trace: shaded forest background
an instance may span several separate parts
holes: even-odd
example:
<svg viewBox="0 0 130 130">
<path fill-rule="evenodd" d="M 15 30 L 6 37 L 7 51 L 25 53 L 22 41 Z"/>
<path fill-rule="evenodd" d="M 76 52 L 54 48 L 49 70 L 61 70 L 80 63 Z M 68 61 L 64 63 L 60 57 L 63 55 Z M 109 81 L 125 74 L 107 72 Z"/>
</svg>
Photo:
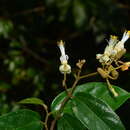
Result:
<svg viewBox="0 0 130 130">
<path fill-rule="evenodd" d="M 122 0 L 0 0 L 0 115 L 13 111 L 23 107 L 20 106 L 16 103 L 21 100 L 28 97 L 38 97 L 42 99 L 49 105 L 56 95 L 64 90 L 61 85 L 63 76 L 59 72 L 59 68 L 60 60 L 59 62 L 60 53 L 57 46 L 57 41 L 61 39 L 65 41 L 66 45 L 66 51 L 69 56 L 69 62 L 75 70 L 75 63 L 80 59 L 86 59 L 86 65 L 83 73 L 87 73 L 96 71 L 96 67 L 100 65 L 95 57 L 98 52 L 102 53 L 106 45 L 110 35 L 117 35 L 120 39 L 124 31 L 130 28 L 130 1 L 128 0 L 120 1 Z M 128 113 L 130 114 L 130 104 L 128 100 L 117 112 L 124 124 L 128 130 L 130 129 L 129 123 L 130 117 Z M 118 80 L 113 82 L 113 84 L 117 85 L 126 90 L 130 92 L 130 71 L 122 72 Z M 126 61 L 130 61 L 130 40 L 125 44 L 127 52 L 124 58 Z M 80 82 L 83 83 L 93 81 L 104 81 L 99 77 L 95 77 Z M 27 107 L 42 113 L 41 108 L 28 105 Z M 73 79 L 71 76 L 68 76 L 68 85 L 72 83 Z"/>
</svg>

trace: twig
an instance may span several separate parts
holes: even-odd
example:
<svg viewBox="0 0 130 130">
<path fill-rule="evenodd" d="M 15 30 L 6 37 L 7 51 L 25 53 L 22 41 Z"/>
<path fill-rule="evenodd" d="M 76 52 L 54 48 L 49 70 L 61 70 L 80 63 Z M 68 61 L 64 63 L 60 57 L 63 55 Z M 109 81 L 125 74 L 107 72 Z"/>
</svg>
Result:
<svg viewBox="0 0 130 130">
<path fill-rule="evenodd" d="M 37 54 L 27 47 L 27 44 L 24 38 L 22 37 L 24 36 L 20 36 L 20 39 L 19 37 L 21 44 L 22 42 L 23 48 L 22 49 L 33 57 L 37 60 L 44 64 L 48 66 L 48 62 Z"/>
<path fill-rule="evenodd" d="M 115 97 L 119 96 L 118 95 L 118 94 L 115 90 L 110 83 L 108 78 L 106 78 L 106 81 L 109 89 L 114 96 Z"/>
<path fill-rule="evenodd" d="M 57 120 L 59 119 L 64 108 L 64 107 L 71 97 L 69 96 L 67 96 L 63 101 L 61 104 L 61 106 L 58 112 L 56 117 L 55 118 L 52 122 L 51 125 L 50 130 L 54 130 L 55 125 Z M 80 72 L 82 71 L 79 71 L 74 83 L 73 82 L 72 88 L 69 93 L 71 94 L 69 95 L 72 95 L 75 89 L 77 84 L 80 79 Z"/>
<path fill-rule="evenodd" d="M 80 79 L 88 78 L 89 77 L 94 76 L 98 74 L 98 72 L 94 72 L 89 74 L 81 76 L 80 75 Z"/>
<path fill-rule="evenodd" d="M 46 115 L 44 125 L 45 125 L 45 129 L 48 130 L 48 126 L 47 123 L 49 115 L 48 114 L 48 107 L 47 106 L 43 104 L 43 108 L 45 109 Z"/>
<path fill-rule="evenodd" d="M 43 122 L 44 125 L 46 130 L 48 130 L 48 119 L 51 114 L 51 111 L 49 114 L 48 107 L 44 104 L 42 105 L 46 113 L 45 122 Z"/>
<path fill-rule="evenodd" d="M 30 9 L 23 11 L 17 13 L 12 15 L 12 17 L 14 17 L 18 15 L 26 15 L 32 13 L 40 12 L 45 10 L 45 7 L 41 6 L 42 7 L 36 7 L 32 9 Z"/>
<path fill-rule="evenodd" d="M 71 97 L 70 93 L 69 92 L 67 87 L 66 80 L 67 76 L 66 78 L 67 74 L 65 72 L 64 74 L 64 78 L 62 84 L 65 89 L 67 95 Z"/>
<path fill-rule="evenodd" d="M 96 72 L 89 74 L 81 76 L 80 75 L 83 65 L 82 64 L 81 69 L 80 67 L 76 76 L 75 74 L 75 80 L 71 88 L 68 93 L 70 94 L 62 101 L 62 102 L 59 110 L 56 116 L 52 122 L 51 121 L 51 125 L 50 130 L 54 130 L 56 122 L 61 116 L 61 114 L 63 111 L 66 104 L 66 103 L 73 97 L 69 95 L 73 95 L 73 93 L 77 86 L 78 81 L 81 79 L 93 76 L 98 74 L 98 72 Z M 64 75 L 64 78 L 63 83 L 65 84 L 62 84 L 66 86 L 66 75 Z"/>
<path fill-rule="evenodd" d="M 62 84 L 65 89 L 66 90 L 67 90 L 66 79 L 66 73 L 64 73 L 64 78 Z"/>
</svg>

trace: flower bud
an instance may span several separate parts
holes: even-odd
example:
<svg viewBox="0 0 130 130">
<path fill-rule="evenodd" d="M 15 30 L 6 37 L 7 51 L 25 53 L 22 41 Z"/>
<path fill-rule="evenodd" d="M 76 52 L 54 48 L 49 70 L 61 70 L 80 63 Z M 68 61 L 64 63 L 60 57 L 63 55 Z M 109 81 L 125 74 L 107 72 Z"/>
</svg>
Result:
<svg viewBox="0 0 130 130">
<path fill-rule="evenodd" d="M 70 74 L 71 72 L 71 66 L 67 64 L 62 64 L 61 66 L 60 64 L 59 71 L 64 74 L 65 73 Z"/>
<path fill-rule="evenodd" d="M 102 78 L 107 78 L 108 76 L 107 72 L 106 72 L 101 68 L 97 68 L 97 72 L 101 75 Z"/>
</svg>

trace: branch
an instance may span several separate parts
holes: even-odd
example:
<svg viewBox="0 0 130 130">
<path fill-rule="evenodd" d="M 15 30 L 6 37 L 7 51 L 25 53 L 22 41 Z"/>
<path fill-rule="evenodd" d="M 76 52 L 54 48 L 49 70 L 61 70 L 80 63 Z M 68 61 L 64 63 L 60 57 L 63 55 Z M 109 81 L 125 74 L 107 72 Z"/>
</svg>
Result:
<svg viewBox="0 0 130 130">
<path fill-rule="evenodd" d="M 89 77 L 94 76 L 98 74 L 98 72 L 94 72 L 89 74 L 81 76 L 80 75 L 80 79 L 88 78 Z"/>
<path fill-rule="evenodd" d="M 55 125 L 57 120 L 60 118 L 61 114 L 63 111 L 64 107 L 71 97 L 69 96 L 67 96 L 63 101 L 61 104 L 61 106 L 59 110 L 57 115 L 53 121 L 52 121 L 50 130 L 54 130 Z M 69 93 L 71 95 L 72 95 L 75 89 L 77 84 L 80 79 L 80 74 L 81 70 L 79 70 L 78 75 L 76 77 L 75 81 L 72 86 L 72 88 Z"/>
<path fill-rule="evenodd" d="M 19 38 L 21 43 L 22 43 L 23 47 L 22 49 L 33 57 L 38 61 L 39 61 L 47 66 L 48 66 L 48 64 L 47 60 L 46 60 L 41 57 L 36 53 L 32 51 L 32 50 L 27 47 L 27 44 L 23 36 L 19 36 L 21 37 Z"/>
<path fill-rule="evenodd" d="M 114 96 L 115 97 L 119 96 L 118 95 L 118 94 L 115 90 L 110 83 L 108 78 L 106 78 L 106 80 L 108 87 L 110 91 Z"/>
<path fill-rule="evenodd" d="M 13 14 L 13 18 L 14 17 L 18 15 L 26 15 L 32 13 L 40 12 L 45 10 L 45 7 L 41 6 L 40 7 L 36 7 L 32 9 L 30 9 L 16 13 L 17 14 Z"/>
<path fill-rule="evenodd" d="M 78 81 L 81 79 L 88 77 L 93 76 L 98 74 L 98 72 L 96 72 L 82 76 L 80 76 L 81 71 L 83 66 L 85 62 L 85 60 L 79 60 L 77 64 L 76 64 L 79 69 L 77 74 L 75 76 L 75 80 L 70 90 L 68 91 L 66 90 L 68 94 L 66 98 L 61 102 L 61 105 L 59 110 L 55 118 L 52 122 L 51 125 L 50 130 L 54 130 L 56 122 L 61 116 L 61 114 L 63 111 L 66 104 L 72 97 L 73 93 L 75 90 L 77 86 Z M 66 86 L 66 74 L 64 74 L 64 77 L 63 84 L 65 87 L 65 89 L 67 89 Z"/>
</svg>

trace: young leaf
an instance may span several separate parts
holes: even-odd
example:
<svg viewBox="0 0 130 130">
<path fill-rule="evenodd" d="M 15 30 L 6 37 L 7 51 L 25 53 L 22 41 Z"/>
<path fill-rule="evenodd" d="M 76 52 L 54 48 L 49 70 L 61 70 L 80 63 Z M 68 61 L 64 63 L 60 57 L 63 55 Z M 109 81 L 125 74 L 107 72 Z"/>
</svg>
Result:
<svg viewBox="0 0 130 130">
<path fill-rule="evenodd" d="M 67 114 L 64 114 L 60 119 L 59 121 L 58 119 L 58 130 L 86 130 L 86 129 L 82 123 L 75 117 L 71 115 Z"/>
<path fill-rule="evenodd" d="M 32 104 L 39 105 L 43 105 L 44 103 L 41 99 L 33 97 L 29 98 L 27 98 L 22 100 L 19 102 L 17 103 L 24 104 Z"/>
<path fill-rule="evenodd" d="M 23 110 L 19 110 L 15 112 L 11 112 L 2 116 L 0 116 L 0 130 L 42 130 L 42 125 L 41 123 L 39 114 L 30 110 L 24 109 Z"/>
<path fill-rule="evenodd" d="M 119 118 L 113 111 L 109 106 L 99 99 L 89 94 L 79 93 L 78 92 L 72 100 L 72 104 L 73 104 L 72 108 L 75 116 L 83 123 L 85 127 L 91 130 L 125 130 L 125 129 Z"/>
</svg>

